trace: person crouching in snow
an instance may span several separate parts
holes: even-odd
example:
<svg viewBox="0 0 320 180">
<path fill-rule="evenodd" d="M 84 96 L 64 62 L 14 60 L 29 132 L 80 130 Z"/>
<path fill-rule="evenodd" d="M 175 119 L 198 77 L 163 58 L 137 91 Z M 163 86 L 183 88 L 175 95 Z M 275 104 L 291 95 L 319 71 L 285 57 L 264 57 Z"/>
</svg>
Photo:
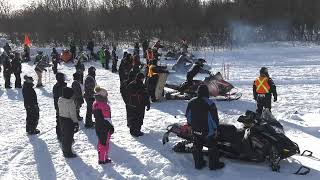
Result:
<svg viewBox="0 0 320 180">
<path fill-rule="evenodd" d="M 41 132 L 35 127 L 37 127 L 39 119 L 39 108 L 37 99 L 37 95 L 34 89 L 33 88 L 34 85 L 33 82 L 34 81 L 32 77 L 25 75 L 24 78 L 25 81 L 23 85 L 22 92 L 24 100 L 24 105 L 26 109 L 27 114 L 26 121 L 26 132 L 31 135 L 35 134 L 39 134 Z"/>
<path fill-rule="evenodd" d="M 62 93 L 62 97 L 60 97 L 58 101 L 59 111 L 59 117 L 61 129 L 62 144 L 62 148 L 64 157 L 69 158 L 73 158 L 77 156 L 72 151 L 72 145 L 74 133 L 78 132 L 79 128 L 78 120 L 76 110 L 76 106 L 73 99 L 72 100 L 73 92 L 72 88 L 66 87 L 64 87 Z"/>
<path fill-rule="evenodd" d="M 95 119 L 95 123 L 96 121 L 95 127 L 96 133 L 98 137 L 98 148 L 97 146 L 99 159 L 98 164 L 103 164 L 110 163 L 112 159 L 108 158 L 109 148 L 109 143 L 111 135 L 114 131 L 114 128 L 111 121 L 111 110 L 109 105 L 108 104 L 108 95 L 107 90 L 104 89 L 96 86 L 95 91 L 95 100 L 93 104 L 93 112 Z"/>
</svg>

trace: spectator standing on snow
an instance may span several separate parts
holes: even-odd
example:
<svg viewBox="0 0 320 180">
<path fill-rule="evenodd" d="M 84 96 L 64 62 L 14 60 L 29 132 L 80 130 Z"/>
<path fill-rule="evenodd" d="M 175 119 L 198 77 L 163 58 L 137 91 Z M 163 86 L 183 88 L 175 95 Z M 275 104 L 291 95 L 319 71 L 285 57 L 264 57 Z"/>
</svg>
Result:
<svg viewBox="0 0 320 180">
<path fill-rule="evenodd" d="M 72 88 L 74 92 L 73 98 L 76 106 L 77 116 L 79 121 L 82 121 L 83 119 L 80 115 L 80 109 L 82 105 L 84 102 L 83 94 L 81 86 L 81 77 L 79 73 L 74 73 L 73 76 L 73 80 L 74 80 L 72 84 Z"/>
<path fill-rule="evenodd" d="M 3 66 L 3 75 L 5 82 L 5 88 L 9 89 L 13 88 L 11 86 L 11 80 L 10 82 L 12 71 L 12 66 L 10 58 L 7 54 L 6 52 L 3 52 L 2 56 L 1 54 Z"/>
<path fill-rule="evenodd" d="M 105 51 L 105 47 L 103 46 L 98 52 L 99 59 L 101 63 L 103 68 L 107 69 L 106 66 L 106 62 Z"/>
<path fill-rule="evenodd" d="M 117 70 L 118 56 L 116 54 L 116 46 L 114 46 L 112 52 L 112 72 L 115 73 L 117 72 Z"/>
<path fill-rule="evenodd" d="M 30 47 L 26 44 L 25 43 L 24 48 L 23 61 L 25 62 L 29 62 L 31 60 L 30 53 Z"/>
<path fill-rule="evenodd" d="M 21 77 L 22 69 L 21 62 L 22 60 L 20 56 L 20 53 L 16 52 L 14 57 L 11 63 L 12 65 L 12 71 L 15 77 L 15 88 L 22 88 L 21 83 Z"/>
<path fill-rule="evenodd" d="M 139 56 L 140 50 L 139 42 L 136 42 L 134 46 L 133 56 L 134 54 L 134 56 L 137 55 Z"/>
<path fill-rule="evenodd" d="M 43 71 L 46 71 L 47 73 L 46 67 L 48 67 L 51 65 L 48 62 L 48 58 L 47 56 L 43 56 L 37 64 L 35 68 L 35 72 L 36 72 L 38 79 L 38 81 L 36 87 L 43 87 L 42 78 Z"/>
<path fill-rule="evenodd" d="M 270 77 L 268 73 L 268 69 L 266 67 L 262 67 L 260 70 L 260 76 L 256 78 L 256 79 L 253 84 L 253 96 L 257 103 L 257 108 L 256 112 L 260 115 L 261 115 L 263 108 L 268 108 L 271 112 L 271 99 L 273 94 L 274 100 L 275 103 L 277 100 L 277 95 L 276 86 L 273 81 Z"/>
<path fill-rule="evenodd" d="M 96 122 L 95 126 L 96 134 L 98 138 L 98 163 L 100 164 L 104 164 L 109 163 L 112 161 L 109 157 L 109 145 L 111 134 L 113 134 L 114 130 L 111 119 L 111 109 L 108 103 L 108 95 L 107 90 L 104 89 L 96 86 L 95 91 L 95 100 L 93 104 L 93 111 L 95 118 L 95 122 Z"/>
<path fill-rule="evenodd" d="M 53 87 L 53 91 L 54 105 L 56 112 L 56 131 L 57 139 L 60 141 L 62 141 L 61 128 L 59 117 L 59 110 L 58 101 L 61 96 L 62 98 L 63 88 L 67 87 L 67 83 L 65 81 L 65 75 L 62 73 L 57 73 L 56 76 L 56 83 Z"/>
<path fill-rule="evenodd" d="M 219 161 L 219 152 L 217 148 L 217 139 L 216 141 L 217 133 L 217 129 L 219 125 L 219 121 L 217 109 L 214 102 L 209 99 L 209 91 L 207 85 L 199 85 L 197 92 L 197 96 L 189 101 L 186 111 L 186 115 L 188 123 L 192 128 L 192 132 L 194 136 L 193 151 L 193 157 L 196 169 L 201 169 L 205 166 L 206 162 L 203 158 L 203 151 L 202 151 L 204 144 L 208 144 L 208 149 L 209 169 L 212 170 L 220 169 L 224 167 L 224 163 Z"/>
<path fill-rule="evenodd" d="M 83 84 L 84 75 L 85 67 L 81 60 L 79 59 L 77 59 L 73 62 L 75 62 L 76 74 L 77 72 L 80 76 L 80 83 Z"/>
<path fill-rule="evenodd" d="M 58 70 L 57 72 L 58 63 L 60 63 L 60 55 L 57 51 L 56 48 L 53 48 L 52 50 L 51 57 L 53 66 L 52 69 L 54 74 L 57 74 Z"/>
<path fill-rule="evenodd" d="M 143 121 L 145 113 L 145 108 L 147 111 L 150 109 L 150 105 L 149 96 L 143 82 L 144 81 L 144 77 L 143 73 L 138 73 L 136 76 L 135 80 L 128 84 L 128 85 L 125 90 L 126 99 L 127 111 L 127 124 L 130 129 L 130 134 L 135 137 L 142 136 L 145 134 L 141 131 L 141 126 L 143 125 Z"/>
<path fill-rule="evenodd" d="M 39 119 L 39 108 L 37 99 L 37 95 L 34 89 L 33 88 L 34 84 L 33 83 L 33 78 L 29 76 L 25 75 L 24 78 L 25 81 L 24 82 L 22 90 L 22 94 L 24 99 L 24 106 L 26 110 L 27 115 L 26 118 L 26 132 L 31 135 L 35 134 L 39 134 L 40 132 L 37 128 L 38 123 Z"/>
<path fill-rule="evenodd" d="M 146 52 L 149 46 L 149 41 L 148 40 L 144 40 L 142 44 L 143 53 L 143 57 L 146 58 Z"/>
<path fill-rule="evenodd" d="M 64 157 L 69 158 L 73 158 L 77 156 L 77 155 L 72 152 L 72 142 L 74 141 L 73 136 L 74 138 L 74 133 L 78 132 L 79 128 L 79 126 L 76 111 L 76 106 L 73 99 L 72 98 L 73 94 L 73 90 L 72 89 L 68 87 L 64 87 L 62 93 L 62 97 L 59 98 L 58 102 L 59 114 L 59 118 L 61 126 L 62 147 L 62 149 Z"/>
<path fill-rule="evenodd" d="M 70 51 L 72 54 L 72 60 L 74 60 L 76 56 L 76 46 L 74 42 L 75 41 L 71 41 L 70 46 Z"/>
<path fill-rule="evenodd" d="M 96 86 L 96 82 L 95 78 L 96 74 L 95 72 L 96 70 L 92 65 L 88 70 L 88 74 L 85 80 L 84 89 L 84 96 L 87 106 L 86 118 L 85 123 L 85 127 L 88 128 L 92 128 L 94 127 L 94 123 L 92 120 L 92 106 L 95 99 L 94 98 L 94 89 Z"/>
<path fill-rule="evenodd" d="M 109 65 L 111 57 L 110 50 L 109 52 L 109 48 L 110 47 L 106 46 L 105 50 L 104 54 L 105 52 L 105 68 L 108 69 L 109 69 Z"/>
<path fill-rule="evenodd" d="M 87 49 L 89 50 L 92 57 L 94 58 L 95 57 L 94 52 L 94 43 L 92 39 L 91 41 L 89 41 L 87 45 Z"/>
</svg>

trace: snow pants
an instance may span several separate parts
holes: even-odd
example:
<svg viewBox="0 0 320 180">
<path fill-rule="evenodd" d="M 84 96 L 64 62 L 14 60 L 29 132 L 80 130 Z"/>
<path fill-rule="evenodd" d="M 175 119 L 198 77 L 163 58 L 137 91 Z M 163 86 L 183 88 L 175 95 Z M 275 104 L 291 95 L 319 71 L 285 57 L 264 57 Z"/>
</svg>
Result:
<svg viewBox="0 0 320 180">
<path fill-rule="evenodd" d="M 20 73 L 14 73 L 15 77 L 15 88 L 21 88 L 21 78 Z"/>
<path fill-rule="evenodd" d="M 217 142 L 215 138 L 213 137 L 207 137 L 195 135 L 194 136 L 193 151 L 193 155 L 195 166 L 196 169 L 200 169 L 202 168 L 204 164 L 203 153 L 202 151 L 204 144 L 207 144 L 208 148 L 208 154 L 209 164 L 209 168 L 212 169 L 219 163 L 219 153 L 217 147 Z"/>
<path fill-rule="evenodd" d="M 26 132 L 32 132 L 36 130 L 38 124 L 39 118 L 39 108 L 36 104 L 35 106 L 26 108 L 27 117 L 26 118 Z"/>
<path fill-rule="evenodd" d="M 74 125 L 73 121 L 69 118 L 59 117 L 61 128 L 62 147 L 63 154 L 66 155 L 72 154 L 72 145 L 74 134 Z"/>
<path fill-rule="evenodd" d="M 91 98 L 85 98 L 85 99 L 87 106 L 86 118 L 85 123 L 86 126 L 92 126 L 93 124 L 92 117 L 93 111 L 92 107 L 93 109 L 93 103 L 95 99 L 93 97 Z"/>
<path fill-rule="evenodd" d="M 138 107 L 140 108 L 133 107 L 129 105 L 126 106 L 127 112 L 127 124 L 130 129 L 130 133 L 132 134 L 136 134 L 140 132 L 141 130 L 141 126 L 143 125 L 143 121 L 145 113 L 145 107 Z"/>
<path fill-rule="evenodd" d="M 10 81 L 11 77 L 11 73 L 9 72 L 5 72 L 4 70 L 3 75 L 3 76 L 5 80 L 5 88 L 10 87 L 11 83 Z"/>
<path fill-rule="evenodd" d="M 257 97 L 257 108 L 256 112 L 259 114 L 261 114 L 263 109 L 264 108 L 268 108 L 271 112 L 271 94 L 258 94 Z"/>
<path fill-rule="evenodd" d="M 102 143 L 99 139 L 98 142 L 98 143 L 97 147 L 98 153 L 99 158 L 98 156 L 99 161 L 103 161 L 103 162 L 107 160 L 108 158 L 109 149 L 110 143 L 109 145 L 111 135 L 110 131 L 109 133 L 108 131 L 105 139 Z"/>
</svg>

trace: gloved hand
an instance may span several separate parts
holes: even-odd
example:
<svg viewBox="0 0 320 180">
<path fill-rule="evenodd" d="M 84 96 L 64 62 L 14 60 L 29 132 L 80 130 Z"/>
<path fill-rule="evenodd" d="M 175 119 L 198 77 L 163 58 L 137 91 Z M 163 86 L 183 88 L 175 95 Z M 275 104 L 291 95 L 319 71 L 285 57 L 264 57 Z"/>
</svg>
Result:
<svg viewBox="0 0 320 180">
<path fill-rule="evenodd" d="M 146 111 L 149 111 L 150 109 L 150 105 L 147 105 Z"/>
<path fill-rule="evenodd" d="M 277 96 L 274 96 L 274 102 L 277 102 Z"/>
<path fill-rule="evenodd" d="M 74 133 L 75 133 L 79 131 L 79 124 L 78 123 L 74 123 L 74 131 L 73 129 Z"/>
</svg>

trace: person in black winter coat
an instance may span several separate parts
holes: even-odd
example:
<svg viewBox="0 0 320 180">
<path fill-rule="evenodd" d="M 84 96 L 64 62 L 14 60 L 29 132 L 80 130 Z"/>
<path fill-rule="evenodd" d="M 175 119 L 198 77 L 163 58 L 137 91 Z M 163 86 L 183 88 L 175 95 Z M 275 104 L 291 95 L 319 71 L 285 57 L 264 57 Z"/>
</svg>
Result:
<svg viewBox="0 0 320 180">
<path fill-rule="evenodd" d="M 118 55 L 117 57 L 116 53 L 116 47 L 113 47 L 112 54 L 112 71 L 113 73 L 117 72 Z"/>
<path fill-rule="evenodd" d="M 120 84 L 124 82 L 127 78 L 130 71 L 133 66 L 132 63 L 132 59 L 131 54 L 127 54 L 121 61 L 119 68 L 119 72 Z"/>
<path fill-rule="evenodd" d="M 199 85 L 197 94 L 198 93 L 197 97 L 190 100 L 187 107 L 186 111 L 186 115 L 188 123 L 192 128 L 192 132 L 194 136 L 193 149 L 193 156 L 195 164 L 195 169 L 202 169 L 206 164 L 203 158 L 203 154 L 202 149 L 204 144 L 208 144 L 208 149 L 209 169 L 212 170 L 220 169 L 224 167 L 224 163 L 219 161 L 219 153 L 217 147 L 217 142 L 216 138 L 217 134 L 217 129 L 219 125 L 219 120 L 218 116 L 217 109 L 213 101 L 209 99 L 209 91 L 207 85 Z"/>
<path fill-rule="evenodd" d="M 96 56 L 94 54 L 94 43 L 92 40 L 88 42 L 87 47 L 87 48 L 90 52 L 92 57 Z"/>
<path fill-rule="evenodd" d="M 62 139 L 60 129 L 61 131 L 61 129 L 59 117 L 59 112 L 58 101 L 61 96 L 62 98 L 62 92 L 64 87 L 67 87 L 67 83 L 65 81 L 65 75 L 62 73 L 57 73 L 56 76 L 57 83 L 53 86 L 53 91 L 54 105 L 56 112 L 56 132 L 57 138 L 60 142 Z"/>
<path fill-rule="evenodd" d="M 271 112 L 271 104 L 272 94 L 274 98 L 274 102 L 278 101 L 277 100 L 277 95 L 276 86 L 273 81 L 270 77 L 268 73 L 268 69 L 266 67 L 262 67 L 260 70 L 260 76 L 256 78 L 256 79 L 253 84 L 253 96 L 257 103 L 257 109 L 256 111 L 260 116 L 264 108 L 268 108 Z"/>
<path fill-rule="evenodd" d="M 143 53 L 143 57 L 146 58 L 146 52 L 149 46 L 149 41 L 148 40 L 144 40 L 142 44 Z"/>
<path fill-rule="evenodd" d="M 5 88 L 10 88 L 8 89 L 12 88 L 11 85 L 10 79 L 11 79 L 12 70 L 12 66 L 11 61 L 9 56 L 4 52 L 1 56 L 2 56 L 3 64 L 3 74 L 5 81 Z"/>
<path fill-rule="evenodd" d="M 85 67 L 81 60 L 75 60 L 75 64 L 76 72 L 77 73 L 80 75 L 79 79 L 81 84 L 83 84 L 84 75 Z"/>
<path fill-rule="evenodd" d="M 76 56 L 76 46 L 74 42 L 72 41 L 70 44 L 70 51 L 72 54 L 72 61 Z"/>
<path fill-rule="evenodd" d="M 80 79 L 81 77 L 79 73 L 74 73 L 73 76 L 73 80 L 74 80 L 72 84 L 72 88 L 74 92 L 74 94 L 73 98 L 75 102 L 77 112 L 77 116 L 79 121 L 83 120 L 83 119 L 80 115 L 80 109 L 82 105 L 84 102 L 82 90 L 81 85 L 81 79 Z"/>
<path fill-rule="evenodd" d="M 141 126 L 143 125 L 143 121 L 145 113 L 145 107 L 147 107 L 147 112 L 150 108 L 150 105 L 149 96 L 146 89 L 145 85 L 143 84 L 144 76 L 142 73 L 138 73 L 136 76 L 135 80 L 128 84 L 128 85 L 125 91 L 126 98 L 127 112 L 127 124 L 130 129 L 130 134 L 135 137 L 141 136 L 145 134 L 141 131 Z"/>
<path fill-rule="evenodd" d="M 95 72 L 96 70 L 92 65 L 88 70 L 88 74 L 85 80 L 84 87 L 84 97 L 87 105 L 87 109 L 85 123 L 85 127 L 88 128 L 94 128 L 94 123 L 92 120 L 93 111 L 92 113 L 93 104 L 94 100 L 95 102 L 94 94 L 94 90 L 96 86 L 96 82 L 95 78 L 96 74 Z"/>
<path fill-rule="evenodd" d="M 108 69 L 109 69 L 109 65 L 111 57 L 110 50 L 109 52 L 109 48 L 107 45 L 104 51 L 105 55 L 105 68 Z"/>
<path fill-rule="evenodd" d="M 57 74 L 58 70 L 57 72 L 58 63 L 60 63 L 60 56 L 56 49 L 54 48 L 53 47 L 51 55 L 53 67 L 52 68 L 54 74 Z"/>
<path fill-rule="evenodd" d="M 23 61 L 25 62 L 29 62 L 31 60 L 30 53 L 30 47 L 29 46 L 25 44 L 24 46 Z"/>
<path fill-rule="evenodd" d="M 35 91 L 33 88 L 34 84 L 33 83 L 33 78 L 26 75 L 24 77 L 25 81 L 23 85 L 22 92 L 24 100 L 24 106 L 26 110 L 27 114 L 26 121 L 26 132 L 29 134 L 37 134 L 41 132 L 37 129 L 37 127 L 39 119 L 39 110 L 36 92 Z"/>
<path fill-rule="evenodd" d="M 15 53 L 15 56 L 11 63 L 12 65 L 12 71 L 15 76 L 15 88 L 22 88 L 21 83 L 21 76 L 20 76 L 22 72 L 22 68 L 21 63 L 22 60 L 20 56 L 20 53 Z"/>
</svg>

